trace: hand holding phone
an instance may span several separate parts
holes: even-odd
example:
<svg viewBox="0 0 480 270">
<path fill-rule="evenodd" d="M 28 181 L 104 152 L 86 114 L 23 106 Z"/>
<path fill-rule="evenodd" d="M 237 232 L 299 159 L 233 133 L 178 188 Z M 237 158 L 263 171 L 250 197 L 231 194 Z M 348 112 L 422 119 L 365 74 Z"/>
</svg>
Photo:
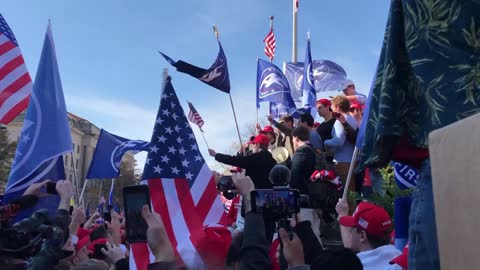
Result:
<svg viewBox="0 0 480 270">
<path fill-rule="evenodd" d="M 299 199 L 299 191 L 295 189 L 284 188 L 286 189 L 275 189 L 271 190 L 267 189 L 263 189 L 253 190 L 251 193 L 251 207 L 253 213 L 261 213 L 264 217 L 269 219 L 276 220 L 283 218 L 288 218 L 292 216 L 292 214 L 298 213 L 300 210 Z"/>
<path fill-rule="evenodd" d="M 127 186 L 123 188 L 124 202 L 125 215 L 126 225 L 126 235 L 127 241 L 131 243 L 140 242 L 147 242 L 147 224 L 144 219 L 142 215 L 142 209 L 145 204 L 150 208 L 150 199 L 149 190 L 148 186 L 144 185 L 137 185 L 135 186 Z"/>
<path fill-rule="evenodd" d="M 54 195 L 58 194 L 58 193 L 56 189 L 56 182 L 50 182 L 46 183 L 46 188 L 47 194 L 54 194 Z"/>
</svg>

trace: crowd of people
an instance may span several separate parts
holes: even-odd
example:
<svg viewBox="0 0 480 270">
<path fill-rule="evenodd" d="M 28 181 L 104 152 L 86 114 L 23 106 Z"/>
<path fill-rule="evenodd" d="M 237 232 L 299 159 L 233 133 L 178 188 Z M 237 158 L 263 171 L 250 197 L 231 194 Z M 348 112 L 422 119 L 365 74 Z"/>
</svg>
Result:
<svg viewBox="0 0 480 270">
<path fill-rule="evenodd" d="M 236 167 L 231 172 L 235 197 L 229 200 L 222 196 L 223 203 L 228 204 L 224 226 L 230 229 L 231 237 L 224 238 L 227 257 L 214 260 L 216 265 L 207 264 L 210 269 L 387 269 L 402 269 L 397 265 L 390 264 L 401 252 L 390 245 L 391 219 L 384 209 L 371 203 L 361 202 L 352 216 L 347 202 L 339 198 L 340 181 L 344 181 L 345 169 L 353 153 L 353 147 L 359 124 L 354 117 L 361 113 L 362 103 L 351 105 L 352 97 L 341 95 L 330 100 L 322 99 L 317 102 L 318 114 L 326 119 L 324 123 L 316 125 L 311 114 L 302 114 L 297 121 L 292 116 L 286 115 L 277 122 L 269 117 L 270 125 L 259 129 L 259 133 L 235 156 L 220 154 L 209 148 L 209 152 L 217 161 Z M 74 186 L 68 181 L 58 181 L 55 188 L 61 201 L 52 220 L 38 218 L 45 214 L 36 211 L 30 219 L 38 220 L 34 226 L 17 225 L 28 222 L 15 220 L 15 215 L 24 208 L 31 207 L 45 195 L 44 191 L 48 181 L 31 185 L 20 198 L 2 207 L 2 235 L 0 239 L 0 269 L 73 269 L 129 269 L 130 244 L 126 239 L 125 225 L 126 217 L 110 209 L 111 219 L 107 220 L 97 211 L 88 217 L 84 208 L 71 206 L 70 202 L 74 193 Z M 147 243 L 155 259 L 147 269 L 187 269 L 177 261 L 173 247 L 168 238 L 160 216 L 145 206 L 141 216 L 148 226 Z M 274 219 L 265 212 L 252 211 L 251 196 L 253 190 L 277 188 L 296 189 L 304 200 L 293 201 L 291 197 L 284 197 L 283 209 L 273 209 L 277 214 Z M 321 223 L 326 221 L 321 217 L 333 214 L 339 217 L 341 246 L 327 248 L 322 242 Z M 278 164 L 270 152 L 278 147 L 285 147 L 291 155 L 291 163 Z M 20 235 L 27 236 L 25 245 L 14 246 L 9 241 Z M 298 205 L 300 211 L 279 221 L 279 216 L 287 207 L 290 214 Z M 322 184 L 316 188 L 326 188 L 325 196 L 315 193 L 315 184 Z M 326 203 L 325 197 L 332 197 L 335 203 Z M 223 175 L 215 174 L 218 183 Z M 18 232 L 13 236 L 6 236 L 11 231 Z M 312 204 L 316 197 L 321 203 Z M 264 193 L 264 199 L 271 195 Z M 349 85 L 345 91 L 353 87 Z"/>
</svg>

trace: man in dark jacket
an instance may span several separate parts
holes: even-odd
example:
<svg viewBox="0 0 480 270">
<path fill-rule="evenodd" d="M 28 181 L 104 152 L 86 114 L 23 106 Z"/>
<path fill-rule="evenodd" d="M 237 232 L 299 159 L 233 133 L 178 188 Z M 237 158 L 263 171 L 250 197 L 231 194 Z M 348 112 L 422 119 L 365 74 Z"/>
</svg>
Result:
<svg viewBox="0 0 480 270">
<path fill-rule="evenodd" d="M 261 134 L 256 136 L 252 143 L 254 146 L 253 154 L 246 156 L 233 156 L 217 153 L 213 149 L 209 149 L 209 153 L 216 161 L 233 166 L 245 169 L 246 171 L 246 175 L 250 177 L 254 183 L 256 189 L 271 189 L 272 185 L 269 179 L 270 170 L 277 164 L 268 150 L 269 140 L 267 136 Z"/>
<path fill-rule="evenodd" d="M 316 155 L 314 150 L 309 142 L 309 138 L 310 132 L 308 128 L 304 127 L 297 127 L 292 131 L 293 143 L 295 148 L 295 152 L 292 158 L 291 178 L 290 183 L 290 188 L 299 190 L 300 194 L 304 194 L 308 195 L 308 189 L 307 184 L 312 174 L 315 170 Z"/>
</svg>

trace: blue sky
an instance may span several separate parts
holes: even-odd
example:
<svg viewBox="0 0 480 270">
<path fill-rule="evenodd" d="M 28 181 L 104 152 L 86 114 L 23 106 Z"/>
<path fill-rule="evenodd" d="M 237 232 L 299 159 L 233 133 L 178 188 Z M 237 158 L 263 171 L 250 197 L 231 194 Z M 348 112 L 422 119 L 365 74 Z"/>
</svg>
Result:
<svg viewBox="0 0 480 270">
<path fill-rule="evenodd" d="M 277 42 L 276 57 L 273 62 L 281 67 L 283 61 L 291 61 L 292 0 L 246 0 L 236 1 L 214 0 L 182 0 L 170 1 L 148 0 L 141 1 L 111 0 L 88 0 L 78 1 L 50 0 L 40 1 L 16 0 L 3 3 L 1 12 L 16 35 L 31 75 L 35 75 L 48 19 L 51 21 L 62 81 L 68 110 L 89 120 L 99 127 L 128 138 L 149 140 L 160 99 L 163 67 L 170 67 L 155 51 L 159 49 L 175 59 L 181 59 L 202 67 L 210 67 L 219 51 L 212 30 L 212 25 L 217 24 L 220 31 L 220 38 L 228 60 L 232 93 L 241 127 L 255 121 L 256 58 L 265 58 L 263 40 L 269 29 L 269 15 L 275 16 L 274 28 Z M 378 61 L 389 7 L 389 1 L 377 0 L 368 1 L 340 0 L 332 1 L 300 0 L 298 19 L 298 60 L 303 61 L 306 43 L 306 32 L 311 31 L 312 59 L 328 59 L 340 64 L 357 86 L 358 91 L 367 93 Z M 205 121 L 204 129 L 210 146 L 219 152 L 228 151 L 232 143 L 238 140 L 227 95 L 170 68 L 173 84 L 185 110 L 187 99 L 193 103 Z M 209 163 L 214 163 L 207 153 L 207 148 L 194 127 L 202 152 Z M 143 167 L 145 155 L 137 155 L 139 166 Z M 263 105 L 259 116 L 265 117 L 267 110 Z"/>
</svg>

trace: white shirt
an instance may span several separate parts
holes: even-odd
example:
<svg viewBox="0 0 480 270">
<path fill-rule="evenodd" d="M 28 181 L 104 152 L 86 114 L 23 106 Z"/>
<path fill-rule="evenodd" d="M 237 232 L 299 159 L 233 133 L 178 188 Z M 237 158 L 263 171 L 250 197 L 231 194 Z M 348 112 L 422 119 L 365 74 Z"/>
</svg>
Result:
<svg viewBox="0 0 480 270">
<path fill-rule="evenodd" d="M 362 263 L 364 270 L 390 270 L 403 269 L 397 265 L 390 265 L 389 262 L 393 259 L 403 253 L 392 245 L 385 245 L 376 249 L 357 253 L 357 257 L 359 258 Z"/>
</svg>

